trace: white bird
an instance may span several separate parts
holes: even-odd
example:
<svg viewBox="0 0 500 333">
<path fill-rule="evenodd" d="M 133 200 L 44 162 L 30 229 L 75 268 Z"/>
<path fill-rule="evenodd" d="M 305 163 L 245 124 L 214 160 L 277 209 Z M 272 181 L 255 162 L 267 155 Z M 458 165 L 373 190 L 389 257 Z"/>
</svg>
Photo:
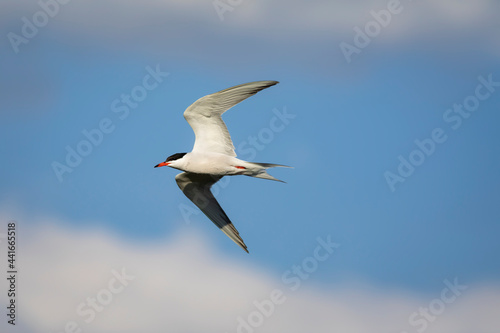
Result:
<svg viewBox="0 0 500 333">
<path fill-rule="evenodd" d="M 231 138 L 227 128 L 221 117 L 222 114 L 235 105 L 260 91 L 278 83 L 277 81 L 258 81 L 235 86 L 200 98 L 185 110 L 184 117 L 192 128 L 196 137 L 193 149 L 190 153 L 177 153 L 170 156 L 163 162 L 154 167 L 168 166 L 183 171 L 174 178 L 184 194 L 216 225 L 228 236 L 248 253 L 247 247 L 234 226 L 209 189 L 224 176 L 243 175 L 283 182 L 266 173 L 266 169 L 273 167 L 288 167 L 277 164 L 248 162 L 237 158 Z"/>
</svg>

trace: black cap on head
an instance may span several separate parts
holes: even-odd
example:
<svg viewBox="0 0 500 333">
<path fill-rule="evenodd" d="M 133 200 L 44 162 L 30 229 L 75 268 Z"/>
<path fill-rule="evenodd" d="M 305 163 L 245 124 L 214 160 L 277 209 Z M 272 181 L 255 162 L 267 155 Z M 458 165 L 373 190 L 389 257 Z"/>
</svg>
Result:
<svg viewBox="0 0 500 333">
<path fill-rule="evenodd" d="M 167 162 L 179 159 L 183 157 L 183 156 L 187 154 L 185 153 L 178 153 L 174 154 L 168 157 L 165 162 Z"/>
</svg>

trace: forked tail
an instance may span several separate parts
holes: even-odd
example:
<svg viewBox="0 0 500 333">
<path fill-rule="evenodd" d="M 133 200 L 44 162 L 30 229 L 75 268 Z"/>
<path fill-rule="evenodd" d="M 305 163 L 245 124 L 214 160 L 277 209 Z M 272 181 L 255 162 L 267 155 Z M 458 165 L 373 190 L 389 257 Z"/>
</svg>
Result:
<svg viewBox="0 0 500 333">
<path fill-rule="evenodd" d="M 257 178 L 259 178 L 277 181 L 285 183 L 285 182 L 274 177 L 270 175 L 266 172 L 266 169 L 276 167 L 281 167 L 292 168 L 292 167 L 284 165 L 268 163 L 263 163 L 247 162 L 255 166 L 255 168 L 251 168 L 251 173 L 245 173 L 245 175 Z"/>
</svg>

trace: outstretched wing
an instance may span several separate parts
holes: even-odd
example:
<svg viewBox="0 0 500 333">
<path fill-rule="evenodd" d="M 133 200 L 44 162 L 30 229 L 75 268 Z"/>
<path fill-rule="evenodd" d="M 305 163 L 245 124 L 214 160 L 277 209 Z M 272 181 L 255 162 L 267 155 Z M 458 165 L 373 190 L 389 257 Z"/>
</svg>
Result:
<svg viewBox="0 0 500 333">
<path fill-rule="evenodd" d="M 184 113 L 185 118 L 192 128 L 196 137 L 193 152 L 213 152 L 220 153 L 235 157 L 234 146 L 227 128 L 221 117 L 222 114 L 235 105 L 262 90 L 278 83 L 277 81 L 257 81 L 235 86 L 203 97 L 199 99 L 186 109 Z"/>
<path fill-rule="evenodd" d="M 247 247 L 236 229 L 211 192 L 210 189 L 212 185 L 222 178 L 222 176 L 213 176 L 205 174 L 199 174 L 184 172 L 177 175 L 175 179 L 179 187 L 186 196 L 216 225 L 228 236 L 248 253 Z"/>
</svg>

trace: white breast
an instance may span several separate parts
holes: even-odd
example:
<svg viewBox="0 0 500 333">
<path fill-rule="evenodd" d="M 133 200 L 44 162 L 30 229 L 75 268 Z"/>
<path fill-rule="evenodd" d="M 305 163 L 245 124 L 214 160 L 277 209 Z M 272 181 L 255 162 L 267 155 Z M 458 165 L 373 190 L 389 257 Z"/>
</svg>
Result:
<svg viewBox="0 0 500 333">
<path fill-rule="evenodd" d="M 183 170 L 189 172 L 204 174 L 221 175 L 225 175 L 230 174 L 234 171 L 234 167 L 236 158 L 224 154 L 214 153 L 206 153 L 192 152 L 185 155 L 186 162 Z"/>
</svg>

